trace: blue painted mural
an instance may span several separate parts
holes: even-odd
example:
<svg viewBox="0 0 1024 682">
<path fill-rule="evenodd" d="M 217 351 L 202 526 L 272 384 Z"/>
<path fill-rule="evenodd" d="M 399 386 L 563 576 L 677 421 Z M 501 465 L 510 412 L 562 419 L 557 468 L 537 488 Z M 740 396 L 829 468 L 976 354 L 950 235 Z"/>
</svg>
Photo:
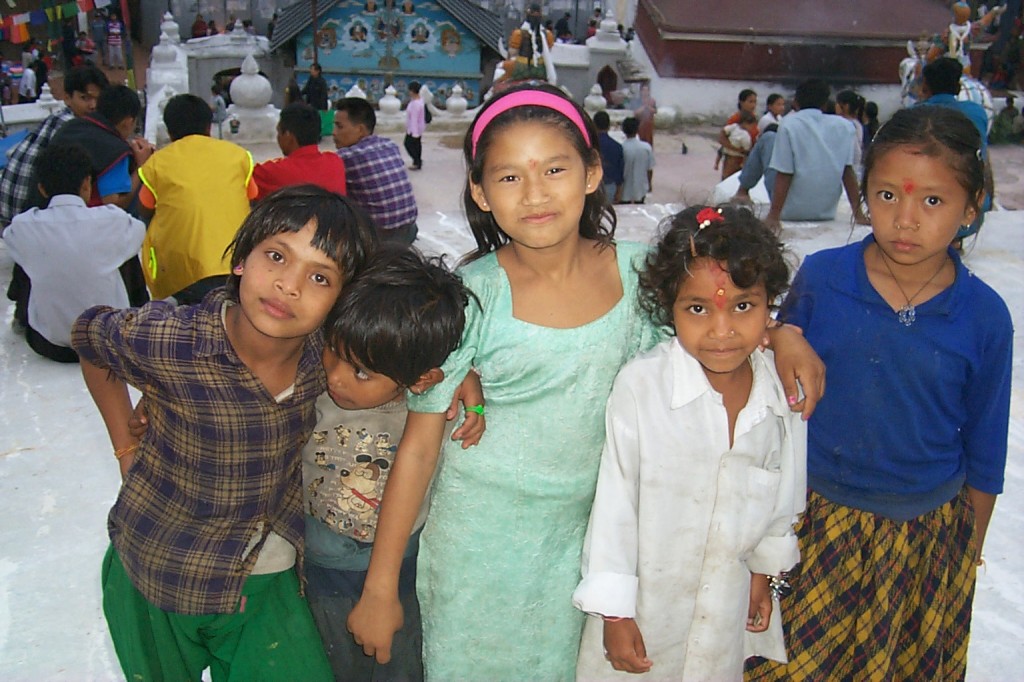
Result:
<svg viewBox="0 0 1024 682">
<path fill-rule="evenodd" d="M 402 100 L 407 100 L 407 82 L 416 80 L 428 86 L 435 97 L 435 104 L 442 106 L 455 83 L 463 88 L 463 94 L 473 107 L 479 99 L 481 44 L 475 36 L 436 3 L 423 0 L 343 0 L 318 20 L 317 44 L 318 58 L 331 91 L 331 100 L 340 97 L 355 84 L 359 84 L 371 101 L 380 100 L 388 83 L 393 84 Z M 301 85 L 308 76 L 308 69 L 313 60 L 312 27 L 297 36 L 296 72 Z"/>
</svg>

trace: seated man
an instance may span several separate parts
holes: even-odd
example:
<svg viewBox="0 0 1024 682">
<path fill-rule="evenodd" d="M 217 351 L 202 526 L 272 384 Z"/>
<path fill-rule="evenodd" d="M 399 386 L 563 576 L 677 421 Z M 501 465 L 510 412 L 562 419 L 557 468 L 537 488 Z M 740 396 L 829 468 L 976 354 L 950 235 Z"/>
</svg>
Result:
<svg viewBox="0 0 1024 682">
<path fill-rule="evenodd" d="M 78 362 L 78 357 L 71 347 L 70 336 L 72 323 L 86 309 L 96 305 L 127 307 L 129 302 L 126 287 L 117 270 L 122 263 L 137 254 L 146 230 L 142 222 L 131 217 L 120 208 L 110 205 L 87 208 L 86 201 L 92 194 L 92 168 L 90 156 L 80 145 L 50 144 L 39 156 L 36 165 L 39 190 L 48 201 L 47 208 L 32 208 L 16 216 L 3 233 L 3 242 L 13 258 L 24 270 L 32 282 L 27 305 L 26 341 L 40 355 L 59 362 Z"/>
<path fill-rule="evenodd" d="M 401 151 L 396 143 L 386 138 L 374 135 L 376 117 L 373 108 L 364 98 L 343 98 L 336 101 L 333 136 L 338 156 L 344 160 L 349 196 L 363 206 L 373 219 L 381 239 L 399 241 L 412 244 L 418 232 L 416 221 L 418 215 L 415 197 Z"/>
<path fill-rule="evenodd" d="M 252 181 L 253 161 L 248 151 L 232 142 L 211 138 L 212 111 L 205 101 L 195 95 L 182 94 L 171 97 L 164 110 L 163 119 L 172 143 L 152 155 L 138 172 L 143 184 L 139 198 L 143 207 L 153 212 L 143 247 L 144 272 L 149 289 L 155 298 L 174 297 L 179 304 L 198 304 L 209 290 L 225 284 L 231 266 L 223 254 L 249 211 L 249 202 L 256 194 L 256 184 Z"/>
<path fill-rule="evenodd" d="M 766 224 L 777 232 L 781 228 L 780 220 L 801 221 L 825 221 L 834 219 L 840 195 L 844 188 L 857 223 L 868 224 L 860 208 L 857 177 L 853 167 L 856 133 L 854 127 L 840 117 L 826 114 L 822 110 L 829 100 L 830 87 L 820 79 L 809 79 L 798 86 L 794 99 L 797 110 L 785 117 L 779 127 L 769 167 L 777 171 L 769 214 L 765 219 Z"/>
<path fill-rule="evenodd" d="M 308 104 L 297 102 L 288 105 L 282 110 L 277 128 L 277 141 L 284 157 L 260 163 L 255 167 L 254 178 L 259 189 L 257 201 L 285 186 L 310 183 L 341 195 L 346 195 L 346 173 L 344 161 L 332 152 L 321 152 L 318 147 L 320 136 L 320 120 L 318 112 Z"/>
</svg>

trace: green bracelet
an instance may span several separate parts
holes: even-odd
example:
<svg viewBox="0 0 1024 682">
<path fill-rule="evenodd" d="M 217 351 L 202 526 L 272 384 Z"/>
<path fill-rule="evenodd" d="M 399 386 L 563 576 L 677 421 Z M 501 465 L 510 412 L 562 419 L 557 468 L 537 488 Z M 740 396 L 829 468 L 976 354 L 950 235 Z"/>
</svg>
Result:
<svg viewBox="0 0 1024 682">
<path fill-rule="evenodd" d="M 484 405 L 480 405 L 470 406 L 466 406 L 465 409 L 466 412 L 473 412 L 479 415 L 484 416 L 485 411 Z"/>
</svg>

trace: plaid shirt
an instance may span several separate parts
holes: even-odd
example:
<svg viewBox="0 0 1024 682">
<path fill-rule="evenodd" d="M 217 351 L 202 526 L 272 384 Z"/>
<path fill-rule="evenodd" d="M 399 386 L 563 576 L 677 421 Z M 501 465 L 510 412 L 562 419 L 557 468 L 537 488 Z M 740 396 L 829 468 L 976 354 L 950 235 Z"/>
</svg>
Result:
<svg viewBox="0 0 1024 682">
<path fill-rule="evenodd" d="M 382 230 L 394 229 L 415 223 L 418 213 L 411 183 L 398 145 L 389 139 L 371 134 L 350 147 L 339 148 L 337 152 L 344 161 L 348 196 L 363 206 Z"/>
<path fill-rule="evenodd" d="M 9 225 L 14 216 L 25 210 L 33 187 L 34 173 L 34 164 L 39 155 L 49 144 L 56 132 L 67 122 L 74 118 L 73 112 L 65 106 L 58 112 L 51 114 L 42 122 L 37 130 L 31 133 L 10 152 L 9 159 L 0 179 L 0 224 L 4 227 Z"/>
<path fill-rule="evenodd" d="M 105 306 L 88 309 L 73 325 L 72 345 L 82 358 L 111 372 L 145 392 L 150 425 L 108 518 L 109 535 L 132 582 L 152 604 L 166 611 L 192 615 L 236 612 L 243 584 L 256 562 L 258 551 L 245 552 L 254 535 L 263 541 L 271 529 L 302 551 L 303 521 L 300 453 L 315 423 L 315 399 L 327 386 L 321 363 L 322 338 L 308 338 L 298 365 L 293 394 L 279 403 L 239 358 L 228 340 L 221 316 L 226 294 L 222 288 L 209 294 L 200 305 L 176 307 L 157 301 L 137 309 L 117 310 Z"/>
</svg>

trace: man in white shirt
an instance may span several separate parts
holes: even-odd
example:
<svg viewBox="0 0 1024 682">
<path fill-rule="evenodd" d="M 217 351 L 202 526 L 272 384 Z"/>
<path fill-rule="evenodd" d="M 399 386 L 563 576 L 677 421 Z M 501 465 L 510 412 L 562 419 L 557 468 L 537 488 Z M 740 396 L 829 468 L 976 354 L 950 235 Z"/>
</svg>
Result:
<svg viewBox="0 0 1024 682">
<path fill-rule="evenodd" d="M 638 138 L 639 122 L 636 117 L 629 117 L 623 121 L 622 130 L 627 139 L 623 142 L 622 147 L 624 160 L 624 179 L 621 191 L 621 203 L 644 203 L 646 194 L 650 191 L 653 171 L 655 164 L 654 154 L 651 145 Z"/>
<path fill-rule="evenodd" d="M 22 73 L 19 86 L 19 103 L 29 103 L 35 101 L 37 97 L 37 76 L 34 69 L 35 63 L 30 66 L 26 66 Z"/>
</svg>

